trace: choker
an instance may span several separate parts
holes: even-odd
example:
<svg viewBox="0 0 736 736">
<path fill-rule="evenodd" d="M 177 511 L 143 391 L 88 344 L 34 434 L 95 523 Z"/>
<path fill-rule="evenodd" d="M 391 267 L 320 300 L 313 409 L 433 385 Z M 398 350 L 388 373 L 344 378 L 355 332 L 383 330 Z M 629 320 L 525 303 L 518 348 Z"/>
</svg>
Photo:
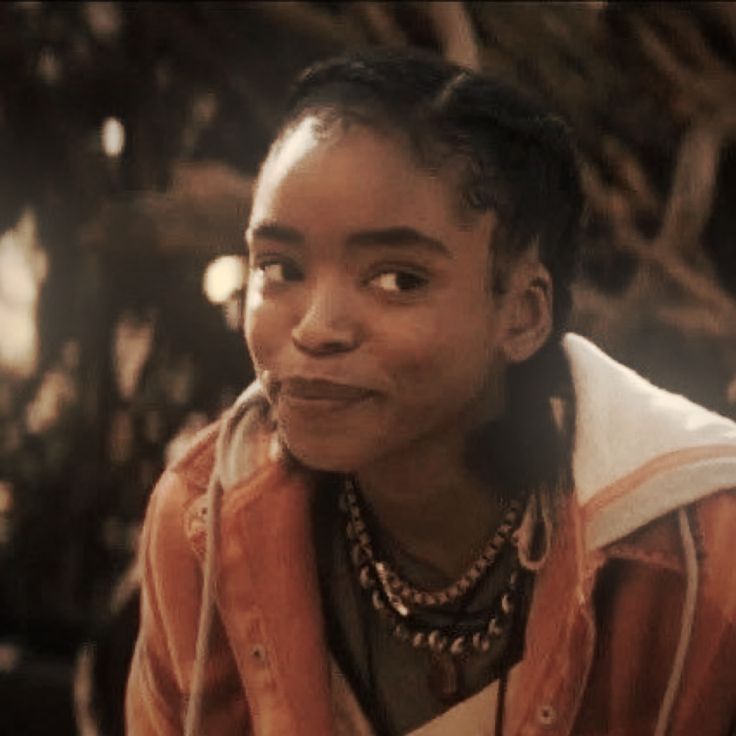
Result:
<svg viewBox="0 0 736 736">
<path fill-rule="evenodd" d="M 350 557 L 357 574 L 360 586 L 368 593 L 373 607 L 385 622 L 394 636 L 416 648 L 427 649 L 437 655 L 457 655 L 489 652 L 495 640 L 499 640 L 508 626 L 517 603 L 520 565 L 517 561 L 510 574 L 504 589 L 484 615 L 468 617 L 445 626 L 435 626 L 422 619 L 463 600 L 474 590 L 489 571 L 503 549 L 510 544 L 516 547 L 516 531 L 520 522 L 521 506 L 516 502 L 511 503 L 500 524 L 477 559 L 457 581 L 439 591 L 420 590 L 401 578 L 388 562 L 377 558 L 361 507 L 355 481 L 348 476 L 340 494 L 339 504 L 346 520 L 346 532 L 350 545 Z"/>
</svg>

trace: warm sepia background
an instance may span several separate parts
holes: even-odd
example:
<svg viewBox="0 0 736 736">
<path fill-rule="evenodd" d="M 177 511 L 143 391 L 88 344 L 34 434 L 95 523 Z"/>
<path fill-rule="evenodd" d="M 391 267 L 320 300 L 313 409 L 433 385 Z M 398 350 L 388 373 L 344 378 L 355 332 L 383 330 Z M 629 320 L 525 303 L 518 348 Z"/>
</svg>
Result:
<svg viewBox="0 0 736 736">
<path fill-rule="evenodd" d="M 422 47 L 510 80 L 566 117 L 579 141 L 590 210 L 581 283 L 576 293 L 575 327 L 657 382 L 734 417 L 736 408 L 736 5 L 721 3 L 642 5 L 607 3 L 251 3 L 128 4 L 0 3 L 0 734 L 118 734 L 119 706 L 137 611 L 134 580 L 120 581 L 132 559 L 137 531 L 151 486 L 187 436 L 214 418 L 251 377 L 238 325 L 243 229 L 254 172 L 272 133 L 286 84 L 300 68 L 317 59 L 368 44 Z"/>
</svg>

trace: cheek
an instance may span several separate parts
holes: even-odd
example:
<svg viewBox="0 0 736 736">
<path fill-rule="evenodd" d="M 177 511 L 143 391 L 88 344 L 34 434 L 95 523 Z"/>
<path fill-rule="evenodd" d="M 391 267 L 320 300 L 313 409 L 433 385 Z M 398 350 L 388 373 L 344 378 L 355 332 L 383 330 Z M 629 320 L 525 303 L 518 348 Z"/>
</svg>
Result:
<svg viewBox="0 0 736 736">
<path fill-rule="evenodd" d="M 478 318 L 473 319 L 453 320 L 448 315 L 425 320 L 415 320 L 400 330 L 401 337 L 392 342 L 397 348 L 387 356 L 385 365 L 395 381 L 398 390 L 410 403 L 431 405 L 466 400 L 476 395 L 482 388 L 494 361 L 492 329 L 487 320 Z"/>
<path fill-rule="evenodd" d="M 288 316 L 283 309 L 278 309 L 274 305 L 263 300 L 257 291 L 248 297 L 246 304 L 244 332 L 247 344 L 254 366 L 258 372 L 271 368 L 274 360 L 284 341 L 288 339 L 290 334 L 290 328 Z"/>
</svg>

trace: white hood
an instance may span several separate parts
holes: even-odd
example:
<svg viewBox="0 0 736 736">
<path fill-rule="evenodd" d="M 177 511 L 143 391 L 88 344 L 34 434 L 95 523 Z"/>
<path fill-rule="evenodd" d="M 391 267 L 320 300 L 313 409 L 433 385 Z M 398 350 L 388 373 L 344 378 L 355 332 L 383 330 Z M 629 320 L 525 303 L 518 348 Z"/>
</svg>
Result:
<svg viewBox="0 0 736 736">
<path fill-rule="evenodd" d="M 576 399 L 576 433 L 573 454 L 573 473 L 576 494 L 586 520 L 586 542 L 590 550 L 613 542 L 658 517 L 720 489 L 736 486 L 736 424 L 680 396 L 657 388 L 630 369 L 616 362 L 583 337 L 568 333 L 562 342 L 570 364 Z"/>
</svg>

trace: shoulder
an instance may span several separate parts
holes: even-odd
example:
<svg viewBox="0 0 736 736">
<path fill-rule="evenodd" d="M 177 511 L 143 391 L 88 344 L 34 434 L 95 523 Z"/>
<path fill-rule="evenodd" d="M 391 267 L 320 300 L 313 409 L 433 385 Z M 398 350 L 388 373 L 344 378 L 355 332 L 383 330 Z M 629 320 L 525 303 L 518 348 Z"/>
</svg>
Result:
<svg viewBox="0 0 736 736">
<path fill-rule="evenodd" d="M 733 539 L 736 532 L 736 486 L 714 492 L 682 508 L 686 514 L 698 555 L 702 558 L 728 553 L 733 546 Z M 681 556 L 682 536 L 678 519 L 679 508 L 658 517 L 605 548 L 608 555 L 621 556 L 639 556 L 643 559 L 659 559 L 668 566 L 679 567 L 676 561 Z"/>
<path fill-rule="evenodd" d="M 725 597 L 724 603 L 728 606 L 732 621 L 736 622 L 736 564 L 734 564 L 734 539 L 736 539 L 736 487 L 707 496 L 691 507 L 696 546 L 703 577 L 703 583 L 709 590 L 720 591 L 719 597 Z"/>
<path fill-rule="evenodd" d="M 223 419 L 221 418 L 206 426 L 195 434 L 179 458 L 168 467 L 166 472 L 177 476 L 194 490 L 205 491 L 214 465 L 215 457 L 215 446 Z"/>
<path fill-rule="evenodd" d="M 154 550 L 169 554 L 170 548 L 181 545 L 183 541 L 201 557 L 204 549 L 205 516 L 207 512 L 207 490 L 214 472 L 229 498 L 238 486 L 247 485 L 261 468 L 273 465 L 274 434 L 268 406 L 258 384 L 254 383 L 245 390 L 220 418 L 197 433 L 178 459 L 166 469 L 151 495 L 144 525 L 143 544 Z"/>
<path fill-rule="evenodd" d="M 191 556 L 191 550 L 188 540 L 192 517 L 196 516 L 204 498 L 215 461 L 215 446 L 221 422 L 220 420 L 209 425 L 196 434 L 180 458 L 165 470 L 151 493 L 144 523 L 141 544 L 144 555 L 153 556 L 159 562 L 162 557 L 169 558 L 178 556 L 185 551 Z"/>
<path fill-rule="evenodd" d="M 687 559 L 689 554 L 696 565 L 698 594 L 701 601 L 707 600 L 709 605 L 720 611 L 720 618 L 724 618 L 736 625 L 736 566 L 734 562 L 734 539 L 736 535 L 736 488 L 725 488 L 707 495 L 690 504 L 664 514 L 604 549 L 605 558 L 641 563 L 651 569 L 672 572 L 684 579 L 692 574 L 688 569 Z"/>
</svg>

